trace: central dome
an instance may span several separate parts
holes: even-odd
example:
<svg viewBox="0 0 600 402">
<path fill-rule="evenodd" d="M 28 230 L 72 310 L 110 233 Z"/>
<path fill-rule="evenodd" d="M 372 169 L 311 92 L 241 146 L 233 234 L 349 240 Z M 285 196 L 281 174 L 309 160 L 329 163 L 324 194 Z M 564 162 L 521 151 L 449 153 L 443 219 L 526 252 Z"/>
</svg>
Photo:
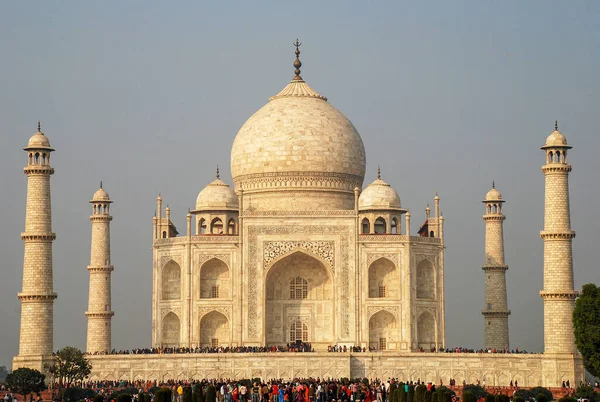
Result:
<svg viewBox="0 0 600 402">
<path fill-rule="evenodd" d="M 331 209 L 354 209 L 354 187 L 362 188 L 366 162 L 364 145 L 358 131 L 344 115 L 328 103 L 326 98 L 320 95 L 301 79 L 298 70 L 295 78 L 278 94 L 246 121 L 239 131 L 233 143 L 231 154 L 231 172 L 236 189 L 244 189 L 244 209 L 276 210 L 287 209 L 309 210 L 314 208 Z M 273 202 L 273 192 L 280 201 Z M 314 200 L 317 191 L 321 202 Z"/>
</svg>

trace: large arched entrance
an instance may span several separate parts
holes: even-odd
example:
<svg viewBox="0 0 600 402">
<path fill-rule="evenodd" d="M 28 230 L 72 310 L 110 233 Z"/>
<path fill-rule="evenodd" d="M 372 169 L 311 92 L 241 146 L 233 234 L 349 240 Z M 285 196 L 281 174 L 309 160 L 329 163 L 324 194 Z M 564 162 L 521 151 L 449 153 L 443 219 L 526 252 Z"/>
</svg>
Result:
<svg viewBox="0 0 600 402">
<path fill-rule="evenodd" d="M 206 314 L 200 319 L 200 347 L 210 347 L 229 346 L 230 342 L 230 332 L 228 320 L 221 312 L 213 311 Z"/>
<path fill-rule="evenodd" d="M 318 259 L 302 251 L 296 251 L 280 259 L 272 265 L 266 277 L 265 286 L 266 299 L 265 304 L 265 337 L 267 345 L 279 345 L 300 340 L 312 343 L 314 348 L 323 349 L 334 342 L 334 290 L 333 281 L 329 272 L 324 263 Z"/>
</svg>

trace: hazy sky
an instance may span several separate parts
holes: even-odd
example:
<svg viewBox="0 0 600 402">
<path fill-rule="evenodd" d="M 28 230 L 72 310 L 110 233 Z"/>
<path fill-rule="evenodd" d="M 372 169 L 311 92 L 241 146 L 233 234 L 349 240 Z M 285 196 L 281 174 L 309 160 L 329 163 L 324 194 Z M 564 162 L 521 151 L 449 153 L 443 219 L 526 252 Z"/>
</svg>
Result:
<svg viewBox="0 0 600 402">
<path fill-rule="evenodd" d="M 543 249 L 539 233 L 543 225 L 543 152 L 539 149 L 552 130 L 555 118 L 572 146 L 571 201 L 576 286 L 600 280 L 597 262 L 600 229 L 598 170 L 600 83 L 600 2 L 594 1 L 378 1 L 226 2 L 214 1 L 0 2 L 0 179 L 1 197 L 0 364 L 9 366 L 18 349 L 20 305 L 16 293 L 21 290 L 26 187 L 24 147 L 39 121 L 54 148 L 52 185 L 55 292 L 55 349 L 67 345 L 85 348 L 91 208 L 88 202 L 101 180 L 114 202 L 112 209 L 113 310 L 113 345 L 116 349 L 151 345 L 152 218 L 159 190 L 171 208 L 174 221 L 183 233 L 186 213 L 201 189 L 214 178 L 215 165 L 221 165 L 221 178 L 230 183 L 229 150 L 240 125 L 293 78 L 293 40 L 300 37 L 304 79 L 354 122 L 368 151 L 365 185 L 375 179 L 377 164 L 413 215 L 413 229 L 424 220 L 424 208 L 438 191 L 446 221 L 446 344 L 482 347 L 484 294 L 482 200 L 494 180 L 506 200 L 505 239 L 511 346 L 539 352 L 542 348 L 543 320 L 541 300 Z"/>
</svg>

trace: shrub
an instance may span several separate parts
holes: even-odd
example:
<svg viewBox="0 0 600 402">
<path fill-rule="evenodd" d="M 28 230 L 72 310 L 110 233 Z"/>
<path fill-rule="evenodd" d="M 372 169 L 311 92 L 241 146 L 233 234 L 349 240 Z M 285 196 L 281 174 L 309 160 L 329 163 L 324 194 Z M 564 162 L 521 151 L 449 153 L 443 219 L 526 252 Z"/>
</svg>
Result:
<svg viewBox="0 0 600 402">
<path fill-rule="evenodd" d="M 535 397 L 536 401 L 537 402 L 547 402 L 549 401 L 545 394 L 544 393 L 540 393 Z"/>
<path fill-rule="evenodd" d="M 517 396 L 513 398 L 513 402 L 525 402 L 525 401 L 521 396 Z"/>
<path fill-rule="evenodd" d="M 168 388 L 161 388 L 155 393 L 155 397 L 154 402 L 171 402 L 171 390 Z"/>
<path fill-rule="evenodd" d="M 101 395 L 98 394 L 93 397 L 93 402 L 104 402 L 104 397 Z"/>
<path fill-rule="evenodd" d="M 450 389 L 445 386 L 440 386 L 437 390 L 437 392 L 449 392 L 451 396 L 451 397 L 455 395 L 455 393 L 454 391 Z"/>
<path fill-rule="evenodd" d="M 489 393 L 485 395 L 485 402 L 495 402 L 495 396 L 491 394 L 489 394 Z M 523 402 L 522 400 L 521 402 Z"/>
<path fill-rule="evenodd" d="M 81 400 L 85 398 L 85 393 L 83 389 L 75 387 L 70 387 L 72 388 L 65 388 L 63 392 L 64 392 L 64 399 L 68 401 L 77 401 Z"/>
<path fill-rule="evenodd" d="M 472 392 L 476 399 L 477 400 L 488 395 L 488 393 L 483 387 L 476 385 L 468 385 L 463 388 L 463 395 L 465 391 L 466 392 Z M 494 402 L 494 400 L 488 401 L 487 397 L 486 402 Z"/>
<path fill-rule="evenodd" d="M 547 388 L 541 387 L 536 387 L 529 389 L 532 394 L 532 396 L 536 397 L 536 401 L 537 400 L 537 396 L 538 394 L 542 394 L 545 396 L 548 401 L 552 401 L 554 399 L 551 390 L 550 392 Z"/>
<path fill-rule="evenodd" d="M 390 384 L 389 393 L 391 395 L 393 391 L 397 388 L 396 385 L 395 381 L 394 383 L 392 383 Z"/>
<path fill-rule="evenodd" d="M 185 402 L 193 402 L 192 395 L 192 391 L 191 387 L 187 386 L 184 389 L 184 391 L 182 401 Z"/>
<path fill-rule="evenodd" d="M 575 393 L 575 397 L 577 398 L 588 399 L 592 402 L 598 402 L 600 399 L 598 394 L 594 389 L 593 387 L 584 385 L 578 387 Z"/>
<path fill-rule="evenodd" d="M 433 392 L 431 396 L 431 402 L 438 402 L 438 394 L 437 392 Z"/>
<path fill-rule="evenodd" d="M 415 398 L 416 402 L 424 402 L 425 396 L 425 392 L 427 391 L 427 387 L 425 385 L 421 384 L 422 385 L 417 386 L 415 393 Z"/>
<path fill-rule="evenodd" d="M 432 402 L 432 394 L 431 390 L 426 390 L 424 396 L 424 402 Z"/>
<path fill-rule="evenodd" d="M 399 390 L 397 389 L 393 389 L 395 390 L 392 390 L 389 396 L 389 402 L 398 402 L 399 394 Z"/>
<path fill-rule="evenodd" d="M 400 402 L 407 402 L 407 395 L 405 387 L 405 383 L 401 382 L 397 391 L 397 401 Z"/>
<path fill-rule="evenodd" d="M 213 385 L 209 385 L 206 389 L 206 394 L 204 400 L 206 402 L 216 402 L 216 391 L 214 386 Z"/>
<path fill-rule="evenodd" d="M 559 402 L 576 402 L 576 399 L 566 395 L 559 399 Z"/>
<path fill-rule="evenodd" d="M 525 401 L 530 400 L 530 399 L 535 397 L 535 395 L 529 390 L 524 389 L 520 389 L 516 391 L 515 391 L 513 395 L 513 398 L 519 397 L 523 399 Z"/>
<path fill-rule="evenodd" d="M 409 385 L 408 389 L 407 398 L 407 402 L 414 402 L 415 391 L 414 386 L 410 385 Z"/>
<path fill-rule="evenodd" d="M 462 398 L 463 402 L 477 402 L 477 398 L 478 399 L 472 391 L 471 391 L 468 390 L 463 392 L 463 396 Z"/>
<path fill-rule="evenodd" d="M 127 393 L 120 393 L 117 398 L 117 402 L 131 402 L 132 400 L 132 395 Z"/>
<path fill-rule="evenodd" d="M 510 398 L 507 395 L 503 394 L 499 394 L 495 396 L 496 402 L 510 402 Z"/>
</svg>

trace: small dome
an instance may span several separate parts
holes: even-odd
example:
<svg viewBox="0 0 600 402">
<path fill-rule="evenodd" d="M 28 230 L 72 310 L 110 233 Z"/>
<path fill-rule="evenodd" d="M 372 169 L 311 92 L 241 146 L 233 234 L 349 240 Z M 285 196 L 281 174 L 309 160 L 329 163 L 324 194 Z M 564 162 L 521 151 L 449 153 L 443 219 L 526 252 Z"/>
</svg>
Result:
<svg viewBox="0 0 600 402">
<path fill-rule="evenodd" d="M 196 202 L 196 211 L 205 210 L 238 210 L 239 206 L 238 197 L 228 185 L 218 178 L 206 186 L 198 195 Z"/>
<path fill-rule="evenodd" d="M 110 199 L 108 193 L 101 187 L 95 192 L 93 196 L 92 201 L 110 201 Z"/>
<path fill-rule="evenodd" d="M 54 151 L 51 147 L 48 139 L 42 131 L 38 131 L 29 139 L 28 144 L 25 150 L 42 149 L 46 149 L 50 151 Z"/>
<path fill-rule="evenodd" d="M 500 201 L 502 200 L 502 196 L 500 192 L 494 187 L 486 194 L 485 199 L 485 201 Z"/>
<path fill-rule="evenodd" d="M 547 138 L 545 145 L 547 147 L 561 147 L 568 146 L 567 141 L 565 136 L 557 130 L 556 130 L 550 134 Z"/>
<path fill-rule="evenodd" d="M 384 209 L 389 210 L 397 210 L 401 209 L 401 202 L 398 193 L 387 183 L 379 178 L 366 187 L 359 197 L 359 210 L 380 210 Z"/>
</svg>

